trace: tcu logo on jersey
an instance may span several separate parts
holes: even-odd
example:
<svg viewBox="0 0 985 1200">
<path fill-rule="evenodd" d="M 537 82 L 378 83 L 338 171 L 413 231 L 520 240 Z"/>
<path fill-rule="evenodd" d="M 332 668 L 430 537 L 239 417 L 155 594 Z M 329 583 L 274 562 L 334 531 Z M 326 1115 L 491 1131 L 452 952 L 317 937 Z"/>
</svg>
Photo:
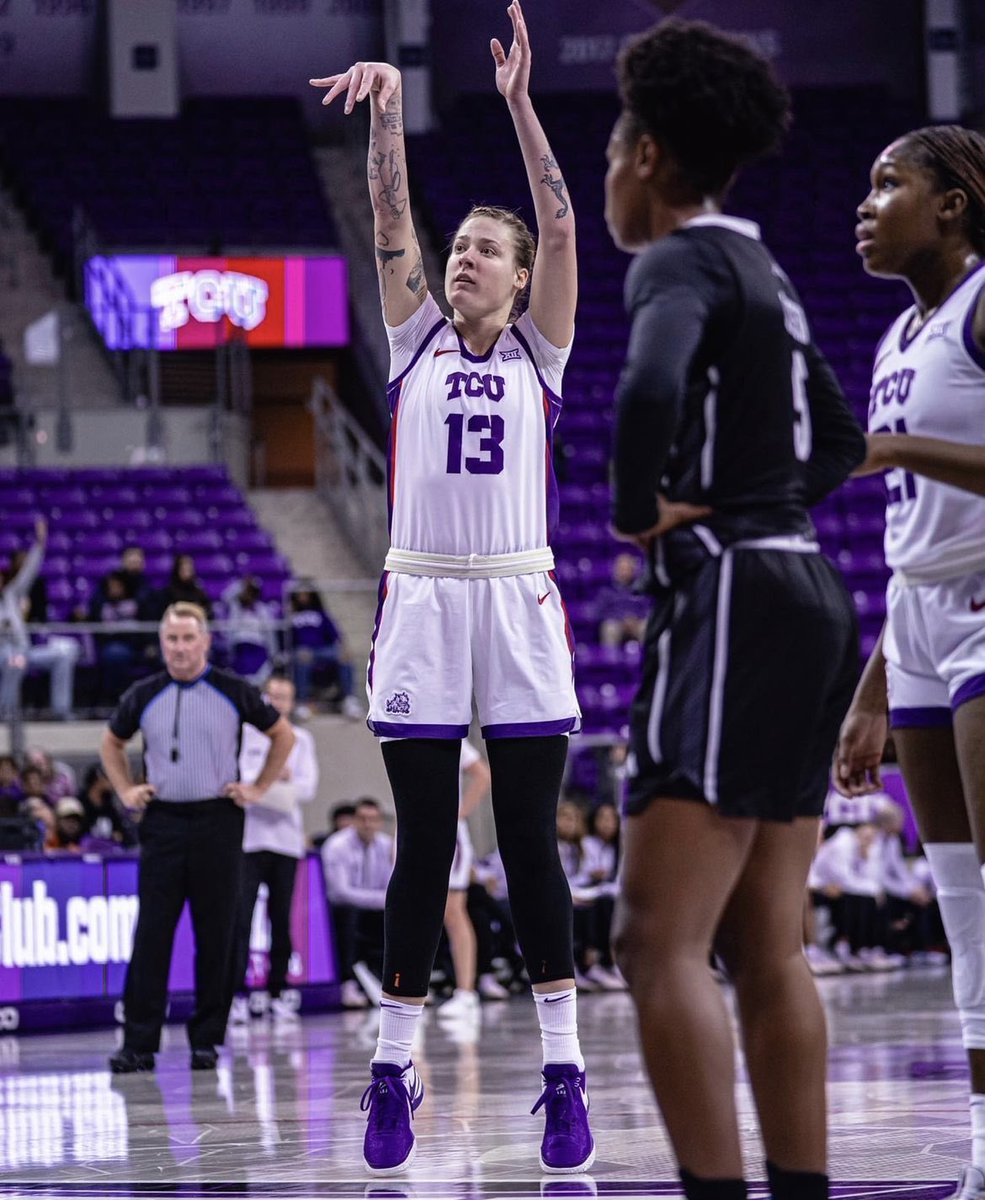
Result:
<svg viewBox="0 0 985 1200">
<path fill-rule="evenodd" d="M 394 715 L 409 715 L 411 712 L 411 707 L 409 695 L 405 692 L 394 692 L 385 702 L 385 710 L 387 714 Z"/>
<path fill-rule="evenodd" d="M 493 401 L 501 401 L 505 392 L 505 381 L 502 376 L 473 372 L 454 371 L 446 377 L 446 384 L 449 388 L 447 400 L 458 399 L 464 396 L 471 398 L 485 397 Z"/>
<path fill-rule="evenodd" d="M 873 385 L 870 395 L 869 413 L 870 417 L 880 406 L 885 406 L 895 401 L 901 405 L 906 403 L 912 388 L 916 373 L 911 367 L 893 372 L 877 380 Z"/>
</svg>

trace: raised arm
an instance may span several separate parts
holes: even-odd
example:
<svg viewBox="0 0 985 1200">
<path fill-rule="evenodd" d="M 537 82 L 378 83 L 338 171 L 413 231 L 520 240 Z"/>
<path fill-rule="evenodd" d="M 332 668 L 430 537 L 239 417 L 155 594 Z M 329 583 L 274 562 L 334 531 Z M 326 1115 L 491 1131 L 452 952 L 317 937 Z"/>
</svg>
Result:
<svg viewBox="0 0 985 1200">
<path fill-rule="evenodd" d="M 401 75 L 396 68 L 387 63 L 359 62 L 343 73 L 309 81 L 313 86 L 330 88 L 322 102 L 329 105 L 341 92 L 346 92 L 345 113 L 350 114 L 358 102 L 372 96 L 367 173 L 370 195 L 374 213 L 374 237 L 384 319 L 391 326 L 400 325 L 415 313 L 428 295 L 422 255 L 411 215 L 403 128 Z"/>
<path fill-rule="evenodd" d="M 567 346 L 572 339 L 577 298 L 577 272 L 574 215 L 565 183 L 542 126 L 534 111 L 528 91 L 531 55 L 525 22 L 518 0 L 513 0 L 508 9 L 513 27 L 513 40 L 508 56 L 497 38 L 492 39 L 490 45 L 496 68 L 496 86 L 506 100 L 516 131 L 528 178 L 538 227 L 538 247 L 530 289 L 529 312 L 537 328 L 549 342 L 558 347 Z"/>
</svg>

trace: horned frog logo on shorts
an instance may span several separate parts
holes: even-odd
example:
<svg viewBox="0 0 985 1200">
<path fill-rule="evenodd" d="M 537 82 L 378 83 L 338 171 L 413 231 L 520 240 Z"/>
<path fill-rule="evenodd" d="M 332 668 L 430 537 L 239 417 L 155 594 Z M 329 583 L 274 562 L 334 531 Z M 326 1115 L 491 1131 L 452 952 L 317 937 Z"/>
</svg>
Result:
<svg viewBox="0 0 985 1200">
<path fill-rule="evenodd" d="M 395 692 L 385 701 L 385 710 L 387 714 L 394 715 L 409 715 L 411 712 L 410 696 L 405 692 Z"/>
</svg>

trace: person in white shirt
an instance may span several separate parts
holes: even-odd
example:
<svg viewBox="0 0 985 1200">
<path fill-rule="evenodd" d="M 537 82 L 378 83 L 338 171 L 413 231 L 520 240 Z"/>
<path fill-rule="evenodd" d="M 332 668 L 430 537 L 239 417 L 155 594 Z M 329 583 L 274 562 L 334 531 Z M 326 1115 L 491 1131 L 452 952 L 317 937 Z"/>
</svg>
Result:
<svg viewBox="0 0 985 1200">
<path fill-rule="evenodd" d="M 279 780 L 268 789 L 259 803 L 246 809 L 241 900 L 233 962 L 232 983 L 237 992 L 230 1008 L 230 1022 L 244 1025 L 249 1019 L 249 1004 L 246 992 L 246 977 L 251 931 L 259 886 L 267 886 L 267 915 L 270 927 L 270 949 L 267 988 L 274 1021 L 296 1020 L 296 1012 L 282 999 L 291 955 L 290 916 L 297 864 L 306 852 L 300 805 L 309 803 L 318 792 L 319 771 L 313 738 L 308 731 L 292 724 L 295 742 Z M 239 759 L 241 779 L 251 783 L 259 773 L 270 745 L 268 737 L 249 726 L 244 726 Z M 265 694 L 272 707 L 287 719 L 293 710 L 296 691 L 292 682 L 284 677 L 271 677 Z"/>
<path fill-rule="evenodd" d="M 476 972 L 477 952 L 476 933 L 467 909 L 467 899 L 474 855 L 467 819 L 476 810 L 489 789 L 490 771 L 479 752 L 467 738 L 461 742 L 459 818 L 455 855 L 451 869 L 444 918 L 444 924 L 454 969 L 455 987 L 453 997 L 438 1009 L 438 1016 L 446 1018 L 469 1018 L 477 1016 L 479 1011 L 479 993 L 476 989 Z"/>
<path fill-rule="evenodd" d="M 809 873 L 808 884 L 815 907 L 826 906 L 830 908 L 835 940 L 834 953 L 848 970 L 890 970 L 901 964 L 885 954 L 886 918 L 882 849 L 875 826 L 869 822 L 853 827 L 844 827 L 819 846 Z"/>
<path fill-rule="evenodd" d="M 353 964 L 364 960 L 380 974 L 383 949 L 383 914 L 387 889 L 394 862 L 394 839 L 382 830 L 383 818 L 379 804 L 373 798 L 365 797 L 358 801 L 353 825 L 330 836 L 322 845 L 321 852 L 342 984 L 342 1002 L 345 1007 L 366 1007 L 367 1000 L 354 976 Z"/>
</svg>

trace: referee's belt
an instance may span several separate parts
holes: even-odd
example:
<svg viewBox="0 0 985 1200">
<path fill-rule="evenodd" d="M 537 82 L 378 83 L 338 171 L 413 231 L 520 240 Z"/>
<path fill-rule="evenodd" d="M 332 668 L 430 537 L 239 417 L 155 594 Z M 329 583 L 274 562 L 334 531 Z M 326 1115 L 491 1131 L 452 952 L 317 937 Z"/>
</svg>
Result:
<svg viewBox="0 0 985 1200">
<path fill-rule="evenodd" d="M 392 573 L 432 577 L 471 579 L 493 578 L 524 575 L 552 571 L 555 565 L 553 553 L 549 547 L 506 554 L 484 555 L 480 554 L 450 555 L 390 548 L 383 568 Z"/>
</svg>

